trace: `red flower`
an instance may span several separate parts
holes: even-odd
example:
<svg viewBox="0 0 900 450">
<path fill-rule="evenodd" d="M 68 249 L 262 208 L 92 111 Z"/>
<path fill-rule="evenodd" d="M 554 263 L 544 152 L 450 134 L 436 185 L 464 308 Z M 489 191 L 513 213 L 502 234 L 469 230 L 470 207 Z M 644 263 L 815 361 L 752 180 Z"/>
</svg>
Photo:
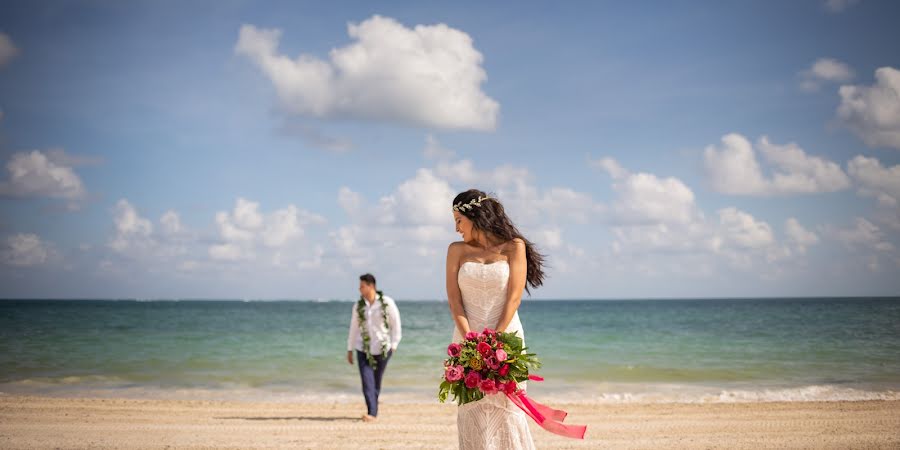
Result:
<svg viewBox="0 0 900 450">
<path fill-rule="evenodd" d="M 499 370 L 499 376 L 504 377 L 508 375 L 510 369 L 510 365 L 508 364 L 504 364 Z"/>
<path fill-rule="evenodd" d="M 484 359 L 486 366 L 492 370 L 497 370 L 500 366 L 500 362 L 498 362 L 497 358 L 493 356 L 489 356 Z"/>
<path fill-rule="evenodd" d="M 482 380 L 479 386 L 482 391 L 486 394 L 492 394 L 497 392 L 497 386 L 494 380 L 490 379 Z"/>
<path fill-rule="evenodd" d="M 453 357 L 457 357 L 460 355 L 461 351 L 462 348 L 460 344 L 456 343 L 451 343 L 448 347 L 447 352 L 449 356 Z"/>
<path fill-rule="evenodd" d="M 491 347 L 488 343 L 484 342 L 480 342 L 477 346 L 477 350 L 483 357 L 487 357 L 490 353 L 492 349 L 491 348 Z"/>
<path fill-rule="evenodd" d="M 508 394 L 512 394 L 516 392 L 518 388 L 517 389 L 517 385 L 515 381 L 510 381 L 504 385 L 504 391 Z"/>
<path fill-rule="evenodd" d="M 496 331 L 486 327 L 482 332 L 483 335 L 490 336 L 496 334 Z"/>
<path fill-rule="evenodd" d="M 463 378 L 464 370 L 462 366 L 457 365 L 455 366 L 451 366 L 446 369 L 445 374 L 445 379 L 450 382 L 455 382 L 460 380 Z"/>
<path fill-rule="evenodd" d="M 466 332 L 465 339 L 468 340 L 474 340 L 479 336 L 477 332 L 471 331 L 467 333 Z"/>
<path fill-rule="evenodd" d="M 466 387 L 471 388 L 476 388 L 481 381 L 481 375 L 476 371 L 471 371 L 465 378 L 465 383 Z"/>
</svg>

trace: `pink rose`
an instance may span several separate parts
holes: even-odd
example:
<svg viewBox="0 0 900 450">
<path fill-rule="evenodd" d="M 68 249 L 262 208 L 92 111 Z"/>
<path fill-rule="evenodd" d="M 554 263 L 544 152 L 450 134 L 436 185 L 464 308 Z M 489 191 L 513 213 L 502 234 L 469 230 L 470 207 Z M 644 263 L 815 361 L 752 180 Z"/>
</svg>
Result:
<svg viewBox="0 0 900 450">
<path fill-rule="evenodd" d="M 487 336 L 496 334 L 495 330 L 493 330 L 489 328 L 486 327 L 481 333 Z"/>
<path fill-rule="evenodd" d="M 492 349 L 491 348 L 491 347 L 488 343 L 484 342 L 480 342 L 477 346 L 477 350 L 483 357 L 487 357 L 490 353 Z"/>
<path fill-rule="evenodd" d="M 476 371 L 471 371 L 465 378 L 465 383 L 466 387 L 471 388 L 476 388 L 481 381 L 481 375 Z"/>
<path fill-rule="evenodd" d="M 447 352 L 449 356 L 453 357 L 457 357 L 460 355 L 461 351 L 462 348 L 460 344 L 456 343 L 451 343 L 448 347 Z"/>
<path fill-rule="evenodd" d="M 500 364 L 497 359 L 493 356 L 488 356 L 490 357 L 485 358 L 485 364 L 492 370 L 497 370 L 500 366 Z"/>
<path fill-rule="evenodd" d="M 494 380 L 490 379 L 482 380 L 479 386 L 481 390 L 486 394 L 492 394 L 497 392 L 497 386 Z"/>
<path fill-rule="evenodd" d="M 475 340 L 479 335 L 477 332 L 471 331 L 467 333 L 466 332 L 465 339 L 468 340 Z"/>
<path fill-rule="evenodd" d="M 498 361 L 504 362 L 508 359 L 508 354 L 503 350 L 502 349 L 498 349 L 497 351 L 496 349 L 495 355 Z"/>
<path fill-rule="evenodd" d="M 445 374 L 445 379 L 450 382 L 455 382 L 460 380 L 463 378 L 464 370 L 462 366 L 456 365 L 455 366 L 451 366 L 446 369 Z"/>
</svg>

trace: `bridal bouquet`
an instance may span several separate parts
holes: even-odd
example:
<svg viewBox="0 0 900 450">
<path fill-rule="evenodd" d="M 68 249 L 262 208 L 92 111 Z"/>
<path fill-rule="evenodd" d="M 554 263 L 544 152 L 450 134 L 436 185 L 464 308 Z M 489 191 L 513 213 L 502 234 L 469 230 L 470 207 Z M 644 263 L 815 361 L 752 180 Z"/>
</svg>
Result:
<svg viewBox="0 0 900 450">
<path fill-rule="evenodd" d="M 447 349 L 448 358 L 444 361 L 444 376 L 438 392 L 439 401 L 443 403 L 451 393 L 458 405 L 482 399 L 486 395 L 500 393 L 511 395 L 516 394 L 518 390 L 517 383 L 529 379 L 529 369 L 541 367 L 535 353 L 527 353 L 522 340 L 516 333 L 498 332 L 487 328 L 480 332 L 468 332 L 463 343 L 451 343 Z M 539 378 L 532 375 L 532 379 Z"/>
</svg>

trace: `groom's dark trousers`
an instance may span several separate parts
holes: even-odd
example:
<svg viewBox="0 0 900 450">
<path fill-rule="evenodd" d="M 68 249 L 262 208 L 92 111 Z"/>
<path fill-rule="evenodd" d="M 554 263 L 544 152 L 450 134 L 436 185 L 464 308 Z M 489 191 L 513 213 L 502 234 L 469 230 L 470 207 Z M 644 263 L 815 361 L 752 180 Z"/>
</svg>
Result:
<svg viewBox="0 0 900 450">
<path fill-rule="evenodd" d="M 380 392 L 382 383 L 382 379 L 388 363 L 392 355 L 392 351 L 388 352 L 386 357 L 383 355 L 373 355 L 376 361 L 376 368 L 370 366 L 365 353 L 357 350 L 356 352 L 357 356 L 359 370 L 362 383 L 362 389 L 370 416 L 376 417 L 378 412 L 378 399 Z"/>
</svg>

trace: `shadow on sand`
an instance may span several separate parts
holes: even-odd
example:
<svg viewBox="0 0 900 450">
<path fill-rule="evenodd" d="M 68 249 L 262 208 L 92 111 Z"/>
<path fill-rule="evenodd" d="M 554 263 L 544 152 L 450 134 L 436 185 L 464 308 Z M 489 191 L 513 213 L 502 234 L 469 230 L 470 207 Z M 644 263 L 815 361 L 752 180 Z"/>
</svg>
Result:
<svg viewBox="0 0 900 450">
<path fill-rule="evenodd" d="M 258 421 L 273 420 L 282 420 L 286 421 L 290 420 L 307 421 L 321 421 L 325 422 L 340 421 L 361 421 L 361 417 L 329 417 L 307 416 L 297 416 L 293 417 L 214 417 L 214 419 L 233 420 L 254 420 Z"/>
</svg>

